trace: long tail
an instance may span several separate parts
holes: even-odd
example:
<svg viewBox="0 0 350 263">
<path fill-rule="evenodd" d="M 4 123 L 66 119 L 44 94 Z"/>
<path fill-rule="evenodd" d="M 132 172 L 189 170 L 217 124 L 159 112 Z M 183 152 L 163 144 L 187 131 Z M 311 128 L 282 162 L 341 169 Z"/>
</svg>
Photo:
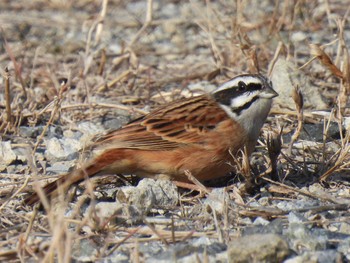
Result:
<svg viewBox="0 0 350 263">
<path fill-rule="evenodd" d="M 56 196 L 60 193 L 65 193 L 72 185 L 77 184 L 81 182 L 86 178 L 90 178 L 98 174 L 102 174 L 106 167 L 113 163 L 117 162 L 119 160 L 123 159 L 124 155 L 119 149 L 119 151 L 115 149 L 105 152 L 92 161 L 85 168 L 77 169 L 69 173 L 61 175 L 58 179 L 44 186 L 43 189 L 45 196 L 50 199 Z M 27 196 L 24 200 L 24 204 L 29 205 L 33 205 L 41 201 L 39 196 L 36 192 Z"/>
<path fill-rule="evenodd" d="M 56 196 L 57 196 L 60 191 L 64 192 L 69 189 L 72 185 L 77 184 L 84 180 L 85 176 L 88 177 L 89 175 L 81 169 L 77 170 L 71 172 L 73 173 L 69 173 L 62 175 L 56 180 L 50 183 L 49 183 L 43 187 L 43 191 L 45 196 L 50 199 Z M 26 197 L 24 200 L 24 204 L 29 205 L 33 205 L 39 202 L 40 198 L 37 192 L 34 192 Z"/>
</svg>

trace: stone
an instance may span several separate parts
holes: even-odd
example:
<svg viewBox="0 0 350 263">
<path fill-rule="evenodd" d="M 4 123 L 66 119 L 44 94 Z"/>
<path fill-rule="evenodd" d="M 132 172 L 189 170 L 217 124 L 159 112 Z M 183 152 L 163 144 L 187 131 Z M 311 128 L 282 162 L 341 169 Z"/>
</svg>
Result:
<svg viewBox="0 0 350 263">
<path fill-rule="evenodd" d="M 2 141 L 4 142 L 0 142 L 0 171 L 2 171 L 10 164 L 16 160 L 16 156 L 15 152 L 12 149 L 11 142 L 9 141 Z"/>
<path fill-rule="evenodd" d="M 268 262 L 282 262 L 289 254 L 289 247 L 287 242 L 278 235 L 272 234 L 257 234 L 253 235 L 250 235 L 238 238 L 230 242 L 228 246 L 228 262 L 231 263 Z"/>
<path fill-rule="evenodd" d="M 304 108 L 319 109 L 323 109 L 328 108 L 326 104 L 322 99 L 321 95 L 316 87 L 312 87 L 307 78 L 301 71 L 297 69 L 293 63 L 284 59 L 280 58 L 272 65 L 269 67 L 273 66 L 270 78 L 273 84 L 273 88 L 279 93 L 278 97 L 274 98 L 274 107 L 278 106 L 282 108 L 287 108 L 291 110 L 295 110 L 295 103 L 292 97 L 293 91 L 295 86 L 299 86 L 301 91 L 303 95 L 304 103 Z"/>
<path fill-rule="evenodd" d="M 324 251 L 306 252 L 300 255 L 290 259 L 289 259 L 283 262 L 285 263 L 335 263 L 342 262 L 340 253 L 337 252 L 333 250 L 326 250 Z"/>
<path fill-rule="evenodd" d="M 170 207 L 175 206 L 178 202 L 178 197 L 177 188 L 171 181 L 165 180 L 157 180 L 145 178 L 139 182 L 138 187 L 130 187 L 132 186 L 123 187 L 118 191 L 117 196 L 117 200 L 122 203 L 126 203 L 135 206 L 146 214 L 153 208 L 162 207 Z"/>
<path fill-rule="evenodd" d="M 74 139 L 67 138 L 67 139 L 63 138 L 63 139 L 52 138 L 50 139 L 45 139 L 46 148 L 45 155 L 48 160 L 59 161 L 66 161 L 76 159 L 78 156 L 78 152 L 81 148 L 81 145 L 79 141 Z"/>
</svg>

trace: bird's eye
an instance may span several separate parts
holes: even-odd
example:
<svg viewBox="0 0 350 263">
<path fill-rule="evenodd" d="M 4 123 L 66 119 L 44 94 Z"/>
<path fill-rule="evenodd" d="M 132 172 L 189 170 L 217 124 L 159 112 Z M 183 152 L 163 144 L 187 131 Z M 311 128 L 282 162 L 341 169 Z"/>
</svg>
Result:
<svg viewBox="0 0 350 263">
<path fill-rule="evenodd" d="M 238 87 L 239 91 L 245 91 L 247 87 L 247 85 L 242 81 L 241 80 L 238 84 Z"/>
</svg>

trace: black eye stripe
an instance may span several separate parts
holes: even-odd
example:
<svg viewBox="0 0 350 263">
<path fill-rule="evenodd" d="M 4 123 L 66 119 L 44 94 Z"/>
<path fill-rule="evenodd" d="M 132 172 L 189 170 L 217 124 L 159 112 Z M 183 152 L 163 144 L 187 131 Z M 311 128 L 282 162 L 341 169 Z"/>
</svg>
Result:
<svg viewBox="0 0 350 263">
<path fill-rule="evenodd" d="M 213 94 L 214 99 L 218 102 L 224 105 L 231 105 L 231 99 L 238 96 L 242 94 L 242 93 L 235 90 L 231 88 L 229 89 L 227 89 L 219 91 Z"/>
<path fill-rule="evenodd" d="M 250 91 L 252 91 L 261 90 L 263 86 L 262 85 L 261 83 L 249 83 L 247 86 L 247 90 Z"/>
<path fill-rule="evenodd" d="M 247 84 L 242 81 L 238 82 L 238 86 L 234 86 L 214 93 L 213 95 L 214 99 L 222 104 L 230 106 L 232 98 L 235 98 L 240 96 L 245 93 L 249 92 L 253 92 L 259 90 L 263 88 L 262 84 L 258 83 L 251 83 Z"/>
</svg>

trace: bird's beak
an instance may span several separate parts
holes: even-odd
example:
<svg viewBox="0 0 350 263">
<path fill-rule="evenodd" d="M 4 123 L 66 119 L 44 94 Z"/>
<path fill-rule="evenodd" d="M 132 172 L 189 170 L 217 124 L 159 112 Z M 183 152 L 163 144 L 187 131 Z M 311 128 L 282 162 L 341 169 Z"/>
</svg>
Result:
<svg viewBox="0 0 350 263">
<path fill-rule="evenodd" d="M 263 91 L 260 95 L 260 97 L 268 99 L 271 99 L 278 96 L 279 95 L 272 87 L 272 85 L 268 85 Z"/>
</svg>

